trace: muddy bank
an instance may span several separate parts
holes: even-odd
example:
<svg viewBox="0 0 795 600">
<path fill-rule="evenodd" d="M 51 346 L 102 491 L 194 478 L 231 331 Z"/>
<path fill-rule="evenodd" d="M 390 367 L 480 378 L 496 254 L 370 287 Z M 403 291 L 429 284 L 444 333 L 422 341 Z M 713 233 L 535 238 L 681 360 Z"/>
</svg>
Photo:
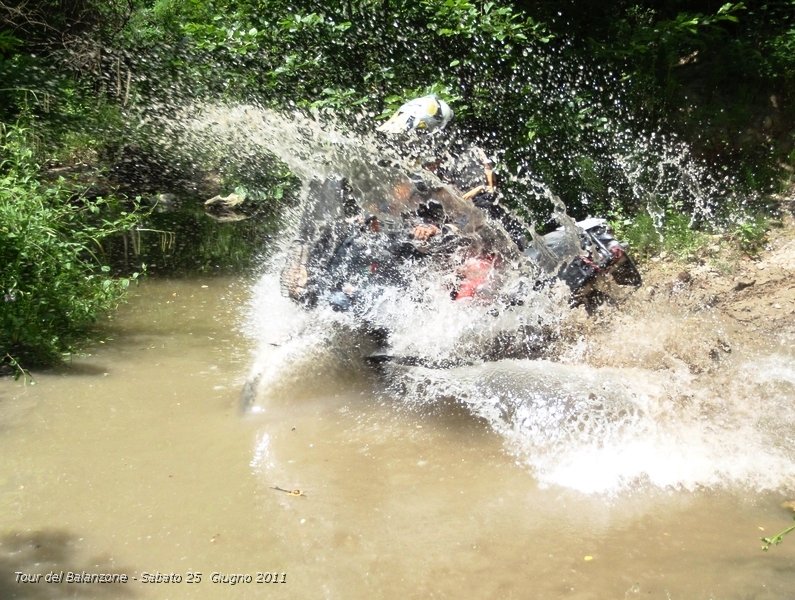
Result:
<svg viewBox="0 0 795 600">
<path fill-rule="evenodd" d="M 699 258 L 691 262 L 659 257 L 640 265 L 645 284 L 639 290 L 630 292 L 614 287 L 608 290 L 613 299 L 588 317 L 584 312 L 575 313 L 566 325 L 563 337 L 567 343 L 576 338 L 581 344 L 562 350 L 564 357 L 582 359 L 595 366 L 644 366 L 662 370 L 685 369 L 694 376 L 717 373 L 731 356 L 752 355 L 777 349 L 790 353 L 795 335 L 795 221 L 789 212 L 780 225 L 771 229 L 764 249 L 756 256 L 747 255 L 731 242 L 717 240 L 703 249 Z"/>
</svg>

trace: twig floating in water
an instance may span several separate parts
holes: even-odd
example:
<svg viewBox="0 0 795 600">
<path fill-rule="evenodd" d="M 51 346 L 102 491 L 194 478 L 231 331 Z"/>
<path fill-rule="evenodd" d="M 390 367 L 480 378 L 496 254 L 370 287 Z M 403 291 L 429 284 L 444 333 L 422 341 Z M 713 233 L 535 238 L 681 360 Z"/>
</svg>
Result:
<svg viewBox="0 0 795 600">
<path fill-rule="evenodd" d="M 297 496 L 306 497 L 306 495 L 303 491 L 299 489 L 295 489 L 291 490 L 285 489 L 278 486 L 274 486 L 270 488 L 278 491 L 284 492 L 292 496 L 299 497 Z"/>
</svg>

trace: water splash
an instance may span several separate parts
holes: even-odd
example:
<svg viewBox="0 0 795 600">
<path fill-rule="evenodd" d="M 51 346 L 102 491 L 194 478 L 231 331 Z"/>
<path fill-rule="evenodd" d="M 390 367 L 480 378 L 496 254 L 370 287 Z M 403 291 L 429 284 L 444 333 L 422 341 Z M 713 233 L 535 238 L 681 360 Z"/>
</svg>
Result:
<svg viewBox="0 0 795 600">
<path fill-rule="evenodd" d="M 562 486 L 588 493 L 611 494 L 641 486 L 694 490 L 729 486 L 760 490 L 785 489 L 795 484 L 791 433 L 795 415 L 791 407 L 783 408 L 779 405 L 795 391 L 792 384 L 793 370 L 787 369 L 772 381 L 766 377 L 764 382 L 782 387 L 778 394 L 760 396 L 756 385 L 724 397 L 713 386 L 705 387 L 688 376 L 671 377 L 671 373 L 637 368 L 597 368 L 584 364 L 571 365 L 542 360 L 497 362 L 442 371 L 415 367 L 403 375 L 393 393 L 412 403 L 425 403 L 454 398 L 505 438 L 506 447 L 518 463 L 527 467 L 542 485 Z M 743 364 L 738 376 L 749 376 L 756 364 Z"/>
<path fill-rule="evenodd" d="M 718 376 L 698 379 L 686 369 L 671 368 L 678 360 L 666 341 L 647 336 L 617 340 L 618 345 L 640 349 L 638 360 L 609 367 L 580 350 L 596 343 L 583 331 L 568 335 L 573 317 L 561 287 L 549 287 L 530 297 L 522 307 L 505 307 L 496 296 L 492 304 L 450 301 L 448 273 L 417 264 L 405 265 L 404 286 L 384 286 L 370 302 L 369 327 L 390 331 L 390 354 L 412 361 L 390 361 L 380 367 L 379 393 L 409 408 L 454 399 L 504 438 L 507 452 L 544 485 L 559 485 L 591 493 L 610 493 L 642 485 L 691 489 L 738 485 L 764 491 L 794 485 L 792 430 L 795 418 L 785 399 L 792 396 L 795 377 L 787 361 L 774 358 L 734 365 L 734 373 L 744 378 L 742 385 L 725 386 Z M 386 202 L 412 162 L 374 137 L 353 135 L 329 123 L 301 115 L 286 116 L 250 105 L 193 107 L 174 121 L 173 136 L 187 149 L 213 147 L 233 160 L 249 160 L 266 150 L 285 162 L 304 182 L 301 204 L 286 212 L 283 234 L 272 247 L 254 291 L 245 329 L 258 342 L 244 401 L 253 410 L 267 410 L 268 398 L 314 391 L 306 376 L 307 370 L 329 380 L 361 368 L 361 356 L 372 351 L 355 315 L 324 308 L 307 311 L 280 294 L 278 276 L 307 211 L 317 220 L 337 218 L 343 213 L 339 205 L 324 201 L 316 186 L 326 178 L 345 176 L 356 194 L 372 199 L 370 210 L 390 210 Z M 691 192 L 709 215 L 715 196 L 682 173 L 693 166 L 686 152 L 674 144 L 661 153 L 628 152 L 614 155 L 638 195 L 651 203 L 661 192 L 645 186 L 662 184 L 666 172 L 679 170 L 675 181 L 692 181 Z M 528 175 L 515 175 L 546 198 L 564 226 L 573 227 L 565 207 L 549 188 Z M 632 316 L 639 331 L 652 331 L 663 323 L 640 310 Z M 511 256 L 507 287 L 520 280 L 527 265 Z M 513 351 L 523 359 L 483 360 L 484 355 L 511 356 Z M 681 352 L 693 347 L 686 336 L 680 336 Z M 661 177 L 649 178 L 649 169 L 657 169 Z"/>
</svg>

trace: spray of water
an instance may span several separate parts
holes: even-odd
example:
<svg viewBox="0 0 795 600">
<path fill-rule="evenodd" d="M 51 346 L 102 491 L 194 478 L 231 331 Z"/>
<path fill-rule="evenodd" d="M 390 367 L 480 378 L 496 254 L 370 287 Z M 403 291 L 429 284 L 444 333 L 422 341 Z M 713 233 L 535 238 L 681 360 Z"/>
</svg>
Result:
<svg viewBox="0 0 795 600">
<path fill-rule="evenodd" d="M 343 209 L 316 190 L 328 178 L 345 177 L 355 195 L 366 199 L 368 210 L 390 213 L 394 190 L 412 167 L 407 158 L 375 137 L 352 135 L 331 124 L 301 115 L 283 115 L 253 106 L 194 106 L 162 125 L 186 149 L 214 146 L 233 160 L 248 160 L 266 149 L 288 165 L 304 182 L 301 202 L 286 213 L 282 235 L 272 247 L 256 285 L 245 328 L 258 344 L 243 401 L 250 410 L 267 410 L 268 399 L 278 394 L 295 394 L 305 383 L 307 371 L 331 378 L 342 369 L 361 369 L 360 358 L 375 350 L 364 329 L 389 331 L 389 354 L 412 360 L 393 360 L 381 365 L 377 393 L 410 408 L 446 400 L 458 401 L 505 439 L 505 448 L 543 484 L 565 486 L 591 493 L 612 492 L 641 484 L 692 489 L 727 485 L 771 489 L 795 485 L 792 436 L 795 415 L 786 400 L 795 390 L 794 378 L 787 357 L 767 356 L 764 371 L 754 362 L 734 364 L 732 372 L 744 383 L 726 382 L 727 370 L 710 379 L 696 379 L 686 370 L 667 370 L 657 355 L 671 356 L 664 347 L 643 354 L 643 336 L 613 341 L 624 348 L 639 347 L 647 362 L 610 365 L 592 358 L 598 351 L 583 333 L 566 334 L 573 315 L 561 286 L 547 287 L 527 297 L 522 306 L 508 306 L 498 294 L 488 302 L 451 302 L 449 287 L 450 271 L 409 261 L 401 266 L 401 286 L 381 286 L 366 303 L 367 313 L 339 312 L 321 304 L 309 311 L 281 294 L 278 278 L 296 237 L 301 237 L 307 213 L 315 223 L 342 217 Z M 676 171 L 676 182 L 694 182 L 688 193 L 699 199 L 702 216 L 710 213 L 716 191 L 700 189 L 705 177 L 688 178 L 685 172 L 694 166 L 679 146 L 652 137 L 649 144 L 614 156 L 638 195 L 650 202 L 661 193 L 648 187 L 666 181 L 665 173 Z M 509 289 L 531 274 L 532 267 L 507 249 L 500 289 Z M 514 176 L 547 197 L 564 227 L 574 227 L 563 206 L 549 188 L 527 174 Z M 658 325 L 652 316 L 638 312 L 636 327 L 652 332 Z M 649 178 L 650 169 L 657 169 L 661 177 Z M 621 134 L 611 140 L 620 148 Z"/>
<path fill-rule="evenodd" d="M 781 386 L 778 392 L 757 399 L 759 378 L 744 386 L 734 385 L 723 395 L 712 385 L 705 387 L 688 375 L 638 368 L 596 368 L 586 364 L 569 364 L 542 360 L 534 361 L 502 361 L 444 371 L 413 369 L 402 381 L 401 394 L 418 402 L 444 398 L 456 398 L 501 434 L 519 464 L 528 466 L 542 484 L 563 486 L 589 493 L 612 493 L 641 485 L 692 490 L 726 486 L 740 486 L 755 490 L 790 488 L 795 480 L 791 435 L 783 432 L 793 424 L 793 408 L 781 406 L 792 393 L 791 372 L 778 379 L 763 378 L 767 385 Z M 736 375 L 747 378 L 756 364 L 743 364 Z M 778 369 L 784 365 L 773 359 Z"/>
</svg>

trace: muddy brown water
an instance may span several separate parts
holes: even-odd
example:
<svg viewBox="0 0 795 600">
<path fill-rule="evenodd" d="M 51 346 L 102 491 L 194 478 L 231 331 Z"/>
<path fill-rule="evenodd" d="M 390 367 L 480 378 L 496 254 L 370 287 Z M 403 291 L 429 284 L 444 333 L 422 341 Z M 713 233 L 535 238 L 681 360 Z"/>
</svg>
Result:
<svg viewBox="0 0 795 600">
<path fill-rule="evenodd" d="M 506 451 L 504 441 L 482 421 L 453 406 L 413 411 L 375 398 L 371 373 L 341 377 L 310 371 L 297 385 L 283 387 L 259 414 L 243 414 L 238 405 L 254 347 L 237 326 L 249 292 L 248 284 L 230 278 L 143 282 L 108 328 L 112 338 L 58 372 L 37 374 L 35 386 L 3 379 L 0 389 L 0 598 L 334 598 L 753 599 L 795 598 L 795 537 L 765 554 L 758 539 L 788 526 L 790 517 L 780 506 L 782 491 L 761 493 L 729 487 L 691 491 L 639 487 L 608 496 L 539 484 L 523 464 Z M 127 576 L 127 583 L 75 583 L 83 574 Z"/>
</svg>

